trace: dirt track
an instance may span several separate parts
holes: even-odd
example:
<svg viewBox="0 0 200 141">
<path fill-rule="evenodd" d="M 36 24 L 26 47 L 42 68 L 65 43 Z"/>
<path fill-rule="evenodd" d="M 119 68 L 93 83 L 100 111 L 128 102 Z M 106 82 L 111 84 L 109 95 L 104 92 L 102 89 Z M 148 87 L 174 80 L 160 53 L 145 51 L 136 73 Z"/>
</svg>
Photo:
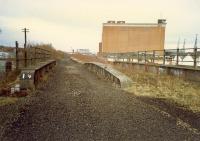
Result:
<svg viewBox="0 0 200 141">
<path fill-rule="evenodd" d="M 24 108 L 21 111 L 19 118 L 7 128 L 1 140 L 25 141 L 40 140 L 42 141 L 47 140 L 70 140 L 74 141 L 81 140 L 85 141 L 94 140 L 112 140 L 116 141 L 118 140 L 122 141 L 129 140 L 150 140 L 154 141 L 159 140 L 179 141 L 188 140 L 200 140 L 200 136 L 187 128 L 183 128 L 183 126 L 177 124 L 177 120 L 170 116 L 161 112 L 154 107 L 147 104 L 137 99 L 133 95 L 113 87 L 109 83 L 99 79 L 94 75 L 87 71 L 82 65 L 75 63 L 70 60 L 67 60 L 59 63 L 55 71 L 55 75 L 50 79 L 46 86 L 38 92 L 26 103 Z"/>
</svg>

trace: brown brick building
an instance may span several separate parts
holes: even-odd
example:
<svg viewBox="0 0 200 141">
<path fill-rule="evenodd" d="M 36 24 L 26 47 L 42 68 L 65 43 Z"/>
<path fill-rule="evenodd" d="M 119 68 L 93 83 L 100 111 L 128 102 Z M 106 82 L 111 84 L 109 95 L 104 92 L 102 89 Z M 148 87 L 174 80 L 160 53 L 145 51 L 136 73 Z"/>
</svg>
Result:
<svg viewBox="0 0 200 141">
<path fill-rule="evenodd" d="M 107 21 L 109 22 L 103 24 L 102 43 L 102 44 L 98 46 L 101 48 L 98 50 L 103 52 L 101 53 L 118 53 L 127 52 L 155 50 L 163 50 L 164 48 L 165 36 L 165 32 L 166 20 L 162 19 L 158 19 L 158 23 L 126 23 L 123 21 L 114 22 L 116 21 Z"/>
</svg>

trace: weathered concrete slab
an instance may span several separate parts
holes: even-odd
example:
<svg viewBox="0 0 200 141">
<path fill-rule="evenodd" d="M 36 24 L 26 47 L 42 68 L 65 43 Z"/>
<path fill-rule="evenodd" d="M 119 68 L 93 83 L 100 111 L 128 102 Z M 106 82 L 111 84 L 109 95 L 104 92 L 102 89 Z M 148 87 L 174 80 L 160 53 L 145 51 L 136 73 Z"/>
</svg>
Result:
<svg viewBox="0 0 200 141">
<path fill-rule="evenodd" d="M 182 78 L 186 80 L 194 81 L 199 82 L 200 82 L 200 70 L 199 68 L 195 68 L 183 66 L 172 66 L 168 65 L 150 64 L 146 64 L 130 62 L 124 62 L 117 61 L 113 62 L 113 65 L 122 67 L 127 69 L 129 68 L 141 71 L 142 72 L 148 72 L 163 75 L 170 75 Z"/>
<path fill-rule="evenodd" d="M 48 60 L 50 61 L 42 62 L 40 63 L 35 66 L 31 66 L 27 68 L 22 69 L 21 72 L 19 80 L 20 78 L 20 88 L 23 89 L 34 89 L 38 82 L 39 81 L 40 81 L 43 76 L 56 65 L 56 61 L 54 60 Z"/>
<path fill-rule="evenodd" d="M 69 57 L 72 58 L 70 59 L 77 63 L 84 64 L 84 62 L 73 57 Z"/>
<path fill-rule="evenodd" d="M 91 71 L 95 73 L 100 76 L 112 81 L 114 83 L 118 85 L 122 88 L 125 88 L 130 86 L 134 83 L 133 82 L 129 77 L 122 73 L 114 69 L 111 65 L 99 63 L 97 62 L 91 62 L 83 64 Z"/>
</svg>

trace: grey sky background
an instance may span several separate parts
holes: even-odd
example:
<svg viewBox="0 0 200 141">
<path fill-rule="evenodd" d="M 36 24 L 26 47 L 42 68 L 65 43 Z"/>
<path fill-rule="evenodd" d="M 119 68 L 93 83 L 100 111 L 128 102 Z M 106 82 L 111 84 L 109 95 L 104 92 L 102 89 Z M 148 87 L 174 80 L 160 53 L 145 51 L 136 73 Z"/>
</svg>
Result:
<svg viewBox="0 0 200 141">
<path fill-rule="evenodd" d="M 177 41 L 180 36 L 182 43 L 185 37 L 186 39 L 186 47 L 193 47 L 196 34 L 200 33 L 200 0 L 108 0 L 72 0 L 74 1 L 68 0 L 0 0 L 0 28 L 2 29 L 2 33 L 0 33 L 0 44 L 9 45 L 13 45 L 17 39 L 23 45 L 23 34 L 20 30 L 25 27 L 30 28 L 30 33 L 28 33 L 28 38 L 29 42 L 46 43 L 52 43 L 55 48 L 66 51 L 71 51 L 71 48 L 75 49 L 82 48 L 88 48 L 93 51 L 98 51 L 98 44 L 101 40 L 102 30 L 102 23 L 111 20 L 124 20 L 127 22 L 145 22 L 156 23 L 158 18 L 167 18 L 166 35 L 166 41 L 165 48 L 176 48 Z"/>
</svg>

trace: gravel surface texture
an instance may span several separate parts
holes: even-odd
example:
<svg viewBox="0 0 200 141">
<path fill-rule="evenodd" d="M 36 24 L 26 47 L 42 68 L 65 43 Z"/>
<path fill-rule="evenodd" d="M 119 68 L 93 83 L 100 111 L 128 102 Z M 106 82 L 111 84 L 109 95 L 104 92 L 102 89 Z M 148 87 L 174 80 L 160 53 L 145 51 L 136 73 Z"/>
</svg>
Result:
<svg viewBox="0 0 200 141">
<path fill-rule="evenodd" d="M 58 63 L 53 76 L 49 78 L 49 80 L 44 87 L 43 87 L 32 96 L 27 98 L 22 108 L 17 108 L 20 109 L 18 117 L 9 124 L 4 131 L 0 139 L 0 140 L 11 141 L 68 141 L 66 140 L 75 141 L 119 141 L 137 141 L 141 140 L 148 141 L 182 141 L 186 140 L 190 141 L 200 140 L 199 134 L 191 129 L 183 123 L 177 121 L 177 119 L 159 110 L 153 106 L 145 103 L 139 100 L 132 94 L 125 92 L 118 88 L 113 87 L 110 83 L 103 80 L 91 73 L 82 65 L 74 62 L 69 59 L 67 59 Z"/>
</svg>

